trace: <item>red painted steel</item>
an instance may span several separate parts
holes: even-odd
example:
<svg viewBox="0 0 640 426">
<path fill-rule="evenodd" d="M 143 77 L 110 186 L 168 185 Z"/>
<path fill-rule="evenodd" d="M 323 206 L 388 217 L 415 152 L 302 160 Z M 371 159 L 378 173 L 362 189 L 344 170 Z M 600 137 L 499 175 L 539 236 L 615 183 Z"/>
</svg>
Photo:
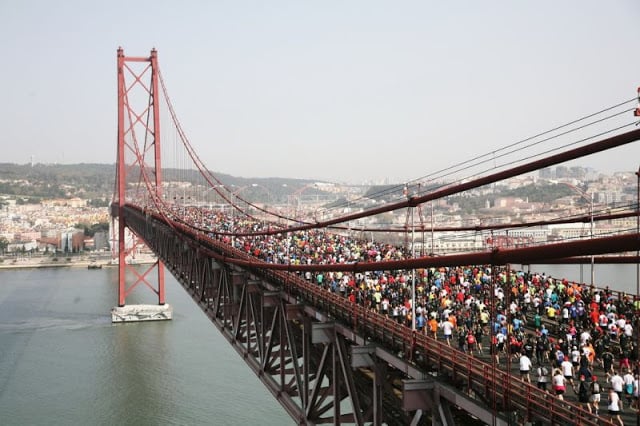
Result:
<svg viewBox="0 0 640 426">
<path fill-rule="evenodd" d="M 567 218 L 536 221 L 519 223 L 482 225 L 477 225 L 454 227 L 437 227 L 431 228 L 426 225 L 423 220 L 421 224 L 415 224 L 415 231 L 451 232 L 474 231 L 525 228 L 554 224 L 581 223 L 589 223 L 592 219 L 590 215 L 583 215 Z M 636 211 L 624 211 L 626 212 L 613 213 L 593 216 L 593 220 L 597 222 L 599 221 L 612 220 L 633 217 L 637 215 Z M 386 228 L 369 228 L 367 227 L 357 228 L 357 232 L 406 232 L 408 228 L 406 225 L 402 227 Z M 330 229 L 343 230 L 356 230 L 355 228 L 342 226 L 331 226 Z"/>
<path fill-rule="evenodd" d="M 465 353 L 455 351 L 449 346 L 426 335 L 417 333 L 406 327 L 389 320 L 380 314 L 370 311 L 363 306 L 350 303 L 345 299 L 330 292 L 323 291 L 316 286 L 298 277 L 284 278 L 283 272 L 277 272 L 275 276 L 280 278 L 287 291 L 303 297 L 306 302 L 322 306 L 334 306 L 331 312 L 335 317 L 347 319 L 353 326 L 354 330 L 361 330 L 365 327 L 373 327 L 373 332 L 383 336 L 383 342 L 391 342 L 402 341 L 408 355 L 413 357 L 418 351 L 442 373 L 447 372 L 479 388 L 485 386 L 488 394 L 494 402 L 500 397 L 499 406 L 514 407 L 526 412 L 536 411 L 538 415 L 569 424 L 579 424 L 590 425 L 611 423 L 605 419 L 596 419 L 582 407 L 566 401 L 559 401 L 555 396 L 539 392 L 535 386 L 518 379 L 511 378 L 509 374 Z M 239 256 L 248 257 L 248 256 L 238 252 Z"/>
<path fill-rule="evenodd" d="M 411 197 L 407 200 L 394 203 L 390 203 L 380 207 L 339 217 L 334 219 L 308 224 L 290 227 L 285 230 L 291 232 L 330 227 L 335 225 L 408 207 L 414 207 L 427 202 L 510 178 L 575 159 L 618 147 L 640 140 L 640 128 L 617 135 L 583 146 L 503 171 L 499 172 L 466 182 L 439 189 L 422 196 Z M 236 233 L 235 235 L 243 236 L 274 235 L 280 233 L 283 229 L 275 229 L 266 231 L 242 233 Z"/>
<path fill-rule="evenodd" d="M 484 389 L 489 405 L 494 409 L 516 409 L 555 422 L 592 425 L 596 423 L 582 407 L 537 391 L 534 387 L 496 368 L 464 353 L 454 352 L 446 344 L 392 321 L 381 315 L 307 282 L 291 271 L 346 271 L 359 272 L 384 269 L 392 270 L 477 264 L 493 265 L 524 264 L 566 257 L 625 252 L 640 250 L 640 234 L 628 234 L 526 248 L 496 249 L 488 252 L 419 258 L 395 261 L 329 265 L 286 265 L 265 263 L 225 244 L 185 221 L 184 217 L 173 221 L 162 213 L 147 212 L 144 208 L 127 202 L 126 187 L 127 168 L 125 152 L 130 149 L 141 169 L 147 168 L 144 160 L 148 147 L 141 153 L 135 140 L 129 145 L 126 138 L 135 124 L 144 125 L 154 144 L 155 177 L 151 185 L 145 171 L 141 172 L 149 191 L 154 186 L 153 200 L 160 200 L 161 178 L 157 54 L 154 49 L 148 58 L 126 57 L 121 47 L 118 51 L 118 191 L 117 210 L 120 237 L 119 304 L 124 305 L 127 293 L 140 281 L 150 286 L 146 279 L 148 272 L 141 275 L 133 286 L 126 290 L 124 281 L 125 257 L 125 226 L 144 236 L 150 222 L 163 226 L 172 235 L 173 241 L 156 241 L 146 235 L 148 245 L 166 260 L 169 266 L 191 282 L 209 270 L 200 263 L 214 259 L 224 268 L 235 265 L 285 291 L 279 297 L 302 301 L 319 309 L 352 328 L 353 332 L 372 337 L 377 342 L 393 350 L 401 349 L 407 358 L 423 368 L 437 366 L 437 370 L 467 384 L 469 388 Z M 411 197 L 401 202 L 323 222 L 288 228 L 288 231 L 325 227 L 402 208 L 418 206 L 423 203 L 632 142 L 640 139 L 639 129 L 472 181 L 440 189 L 423 196 Z M 148 109 L 139 114 L 132 110 L 127 98 L 131 89 L 138 84 L 146 89 L 151 101 L 153 125 L 145 124 L 140 118 L 148 113 Z M 227 294 L 215 296 L 218 300 L 225 299 L 224 309 L 231 311 L 235 303 L 246 303 L 248 298 L 235 294 L 235 276 L 231 275 Z M 225 326 L 237 331 L 234 339 L 240 338 L 240 323 L 250 324 L 249 310 L 244 306 L 237 312 L 245 312 L 245 318 L 224 315 Z M 148 62 L 150 66 L 136 74 L 126 62 Z M 161 289 L 157 291 L 160 303 L 164 303 L 164 279 L 159 271 Z M 145 87 L 141 77 L 151 68 L 151 84 Z M 134 81 L 128 88 L 125 83 L 125 70 L 134 76 Z M 253 235 L 276 234 L 282 230 L 272 230 L 267 232 L 235 235 Z M 333 395 L 338 394 L 337 379 L 333 377 Z M 129 113 L 130 127 L 125 129 L 125 113 Z M 315 397 L 306 388 L 303 398 Z M 335 411 L 334 422 L 339 418 L 340 412 Z"/>
<path fill-rule="evenodd" d="M 153 104 L 153 118 L 154 128 L 153 126 L 154 146 L 155 197 L 161 199 L 162 193 L 161 141 L 160 110 L 159 93 L 158 75 L 159 69 L 158 64 L 157 51 L 153 48 L 150 55 L 152 79 L 151 90 L 152 90 L 151 97 Z M 160 305 L 165 305 L 164 266 L 159 261 L 158 266 L 158 301 Z"/>
<path fill-rule="evenodd" d="M 126 290 L 125 270 L 122 266 L 125 262 L 124 254 L 125 252 L 125 228 L 124 207 L 126 195 L 125 193 L 126 179 L 125 147 L 124 114 L 125 108 L 124 104 L 125 98 L 124 59 L 124 51 L 120 47 L 117 52 L 118 106 L 118 121 L 117 172 L 117 178 L 118 228 L 118 251 L 119 255 L 118 292 L 118 306 L 124 306 Z"/>
<path fill-rule="evenodd" d="M 508 373 L 464 353 L 454 351 L 444 343 L 424 334 L 419 334 L 407 327 L 388 320 L 383 316 L 360 305 L 352 303 L 340 296 L 324 290 L 294 274 L 265 268 L 266 264 L 226 244 L 200 233 L 194 233 L 190 228 L 183 225 L 168 224 L 165 228 L 177 242 L 167 246 L 169 255 L 173 247 L 179 247 L 179 256 L 186 258 L 175 263 L 178 259 L 168 259 L 168 264 L 175 264 L 190 283 L 193 272 L 183 268 L 198 255 L 218 259 L 222 263 L 236 258 L 250 272 L 277 285 L 290 297 L 315 307 L 352 328 L 354 332 L 374 338 L 377 342 L 394 351 L 400 350 L 407 358 L 424 368 L 436 367 L 440 373 L 452 377 L 454 381 L 470 383 L 473 389 L 485 389 L 488 403 L 495 411 L 513 409 L 555 422 L 590 425 L 611 423 L 601 418 L 598 424 L 589 413 L 580 406 L 566 401 L 560 401 L 554 396 L 540 392 L 532 385 L 511 377 Z M 603 245 L 610 249 L 617 245 L 626 249 L 629 239 L 633 246 L 639 246 L 637 234 L 630 238 L 610 240 L 604 244 L 601 237 L 596 244 L 582 244 L 568 243 L 556 245 L 557 249 L 551 251 L 561 254 L 569 247 L 579 251 L 600 250 L 597 245 Z M 142 233 L 151 219 L 158 224 L 166 219 L 159 215 L 146 215 L 138 208 L 126 205 L 125 212 L 132 220 L 132 224 Z M 371 269 L 380 267 L 380 263 L 363 264 Z M 528 249 L 508 250 L 512 253 L 528 253 Z M 149 238 L 150 245 L 163 251 L 153 239 Z M 229 326 L 237 330 L 238 323 Z"/>
<path fill-rule="evenodd" d="M 127 220 L 124 214 L 124 207 L 127 201 L 127 184 L 128 172 L 137 165 L 143 171 L 151 169 L 145 166 L 145 159 L 149 146 L 153 146 L 153 168 L 154 173 L 153 186 L 146 182 L 148 189 L 151 185 L 156 194 L 150 194 L 155 200 L 161 196 L 161 178 L 160 113 L 157 52 L 154 48 L 149 57 L 129 57 L 124 55 L 124 50 L 120 47 L 117 51 L 118 128 L 117 143 L 117 185 L 118 227 L 118 306 L 123 307 L 126 303 L 126 298 L 138 284 L 143 283 L 158 295 L 158 304 L 165 304 L 164 268 L 161 262 L 157 262 L 142 275 L 127 264 L 127 256 L 133 253 L 137 244 L 133 242 L 131 247 L 127 248 L 126 239 Z M 135 89 L 141 89 L 142 93 L 148 93 L 148 101 L 140 112 L 133 106 L 130 97 Z M 145 144 L 141 150 L 137 143 L 136 126 L 141 126 L 145 134 L 143 139 Z M 155 286 L 146 279 L 153 268 L 157 269 L 157 282 Z M 126 281 L 128 268 L 136 278 L 133 284 L 127 288 Z M 149 63 L 140 71 L 127 65 L 131 63 Z M 144 84 L 143 79 L 150 70 L 150 84 Z M 132 165 L 127 163 L 127 154 L 134 158 Z M 127 75 L 131 76 L 133 81 L 128 84 Z M 151 114 L 152 120 L 142 120 Z"/>
</svg>

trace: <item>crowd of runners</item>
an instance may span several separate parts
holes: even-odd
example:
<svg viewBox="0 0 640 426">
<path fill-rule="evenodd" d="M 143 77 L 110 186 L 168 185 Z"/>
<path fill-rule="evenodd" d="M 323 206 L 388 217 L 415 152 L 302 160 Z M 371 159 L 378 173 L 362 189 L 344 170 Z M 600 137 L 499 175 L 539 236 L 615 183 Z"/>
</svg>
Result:
<svg viewBox="0 0 640 426">
<path fill-rule="evenodd" d="M 445 342 L 457 350 L 481 357 L 494 357 L 497 364 L 505 367 L 512 362 L 518 364 L 522 380 L 535 383 L 541 390 L 553 393 L 562 399 L 570 395 L 596 416 L 607 413 L 616 421 L 623 424 L 620 414 L 623 410 L 638 410 L 639 382 L 637 328 L 640 309 L 640 302 L 632 296 L 548 276 L 544 273 L 518 271 L 484 265 L 404 270 L 381 270 L 362 273 L 322 272 L 301 274 L 306 280 L 388 317 L 390 321 L 396 321 Z M 289 264 L 334 264 L 408 259 L 412 255 L 406 247 L 371 241 L 362 241 L 347 235 L 329 233 L 322 229 L 257 236 L 233 237 L 224 233 L 259 232 L 269 225 L 255 220 L 233 220 L 227 215 L 195 209 L 189 212 L 191 221 L 201 228 L 212 231 L 211 235 L 265 262 Z M 415 285 L 415 310 L 412 305 Z"/>
</svg>

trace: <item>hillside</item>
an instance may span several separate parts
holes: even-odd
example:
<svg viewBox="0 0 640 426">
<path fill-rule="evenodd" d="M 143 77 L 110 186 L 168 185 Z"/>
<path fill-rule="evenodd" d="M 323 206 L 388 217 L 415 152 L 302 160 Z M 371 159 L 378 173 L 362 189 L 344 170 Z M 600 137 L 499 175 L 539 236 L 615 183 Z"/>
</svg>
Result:
<svg viewBox="0 0 640 426">
<path fill-rule="evenodd" d="M 64 198 L 79 197 L 91 200 L 93 205 L 100 205 L 109 201 L 114 191 L 116 164 L 92 164 L 88 163 L 74 164 L 24 164 L 0 163 L 0 196 L 16 197 L 23 202 L 36 202 L 44 198 Z M 287 202 L 287 197 L 309 186 L 305 191 L 305 195 L 325 193 L 312 185 L 314 181 L 304 179 L 235 177 L 229 175 L 214 173 L 217 178 L 227 186 L 240 188 L 247 187 L 245 194 L 258 201 L 266 201 L 259 198 L 266 198 L 265 191 L 252 189 L 255 185 L 267 188 L 274 202 Z M 193 183 L 200 182 L 196 170 L 189 173 L 172 169 L 163 169 L 163 181 L 185 181 Z"/>
</svg>

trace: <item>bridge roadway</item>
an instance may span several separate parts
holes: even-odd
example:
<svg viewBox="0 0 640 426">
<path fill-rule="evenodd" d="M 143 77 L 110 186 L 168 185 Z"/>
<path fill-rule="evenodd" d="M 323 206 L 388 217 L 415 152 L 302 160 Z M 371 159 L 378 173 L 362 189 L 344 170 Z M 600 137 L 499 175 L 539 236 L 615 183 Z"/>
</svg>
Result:
<svg viewBox="0 0 640 426">
<path fill-rule="evenodd" d="M 461 412 L 465 412 L 464 422 L 469 423 L 473 418 L 482 423 L 501 425 L 533 422 L 541 424 L 592 425 L 613 424 L 607 416 L 596 418 L 581 406 L 571 401 L 563 401 L 476 357 L 470 356 L 428 336 L 420 334 L 381 315 L 307 282 L 291 272 L 270 270 L 255 266 L 255 259 L 228 245 L 160 215 L 145 212 L 133 205 L 126 205 L 124 211 L 126 225 L 147 243 L 296 422 L 300 424 L 346 423 L 353 424 L 459 424 Z"/>
</svg>

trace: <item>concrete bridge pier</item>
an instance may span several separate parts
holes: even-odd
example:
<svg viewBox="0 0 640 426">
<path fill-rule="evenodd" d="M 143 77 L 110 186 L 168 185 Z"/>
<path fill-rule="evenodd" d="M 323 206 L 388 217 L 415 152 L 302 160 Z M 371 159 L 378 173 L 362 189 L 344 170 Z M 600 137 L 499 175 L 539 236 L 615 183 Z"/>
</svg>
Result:
<svg viewBox="0 0 640 426">
<path fill-rule="evenodd" d="M 112 323 L 130 322 L 151 321 L 170 320 L 172 319 L 173 309 L 171 305 L 167 304 L 161 305 L 139 304 L 132 304 L 134 305 L 117 306 L 112 308 L 111 313 L 112 319 Z"/>
</svg>

